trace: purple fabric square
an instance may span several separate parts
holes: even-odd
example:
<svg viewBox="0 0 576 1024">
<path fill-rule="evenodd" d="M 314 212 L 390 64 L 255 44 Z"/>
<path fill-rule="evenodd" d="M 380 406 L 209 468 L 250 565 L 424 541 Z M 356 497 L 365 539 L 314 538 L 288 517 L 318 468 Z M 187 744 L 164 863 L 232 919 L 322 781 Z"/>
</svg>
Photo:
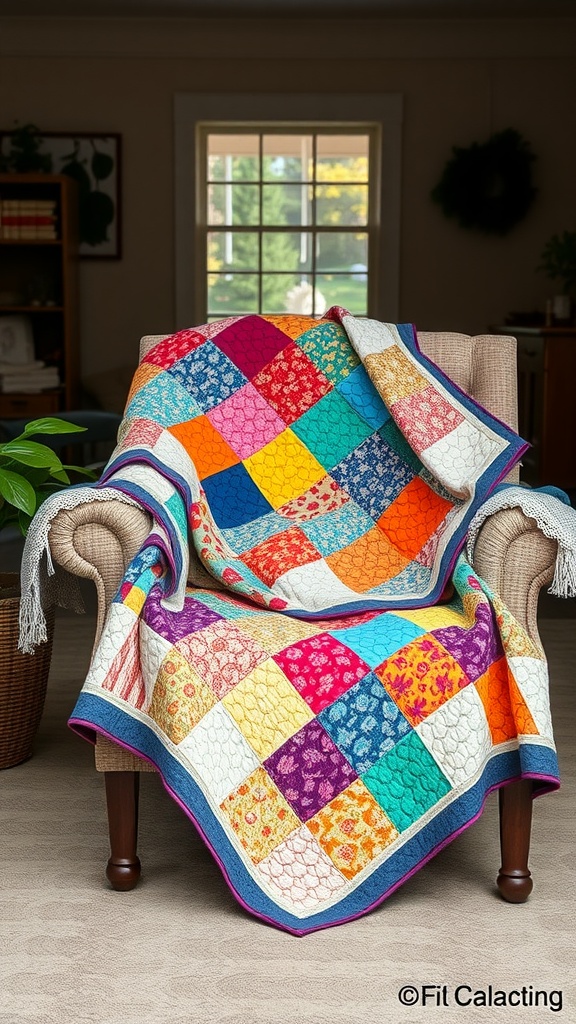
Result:
<svg viewBox="0 0 576 1024">
<path fill-rule="evenodd" d="M 212 339 L 214 342 L 242 372 L 249 380 L 254 376 L 284 348 L 293 340 L 268 321 L 257 315 L 245 317 L 232 324 Z"/>
<path fill-rule="evenodd" d="M 494 662 L 504 655 L 503 649 L 491 608 L 486 604 L 479 604 L 475 610 L 476 620 L 472 628 L 466 629 L 456 626 L 452 626 L 431 630 L 432 634 L 446 649 L 459 664 L 472 682 L 476 681 L 490 666 Z"/>
<path fill-rule="evenodd" d="M 309 819 L 354 781 L 358 776 L 321 724 L 314 719 L 287 741 L 264 762 L 267 771 L 302 821 Z"/>
<path fill-rule="evenodd" d="M 143 616 L 144 622 L 159 635 L 167 639 L 174 645 L 182 638 L 222 619 L 223 617 L 205 605 L 192 598 L 186 598 L 182 611 L 173 612 L 162 607 L 160 602 L 162 595 L 161 589 L 155 587 L 151 591 L 144 606 Z"/>
</svg>

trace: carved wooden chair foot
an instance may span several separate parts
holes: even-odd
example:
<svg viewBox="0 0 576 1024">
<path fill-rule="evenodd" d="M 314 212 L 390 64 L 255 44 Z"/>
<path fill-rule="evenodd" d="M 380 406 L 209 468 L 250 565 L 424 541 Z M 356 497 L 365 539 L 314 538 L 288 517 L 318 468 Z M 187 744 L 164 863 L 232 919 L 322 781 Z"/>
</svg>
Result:
<svg viewBox="0 0 576 1024">
<path fill-rule="evenodd" d="M 508 903 L 523 903 L 528 899 L 533 887 L 533 881 L 528 866 L 532 811 L 532 793 L 533 785 L 530 780 L 521 780 L 501 789 L 499 794 L 500 804 L 500 839 L 502 863 L 497 880 L 497 885 L 501 895 Z"/>
<path fill-rule="evenodd" d="M 106 875 L 113 888 L 118 891 L 128 891 L 135 887 L 141 875 L 141 865 L 137 853 L 138 805 L 140 773 L 135 771 L 105 771 L 105 781 L 111 853 L 106 870 Z"/>
</svg>

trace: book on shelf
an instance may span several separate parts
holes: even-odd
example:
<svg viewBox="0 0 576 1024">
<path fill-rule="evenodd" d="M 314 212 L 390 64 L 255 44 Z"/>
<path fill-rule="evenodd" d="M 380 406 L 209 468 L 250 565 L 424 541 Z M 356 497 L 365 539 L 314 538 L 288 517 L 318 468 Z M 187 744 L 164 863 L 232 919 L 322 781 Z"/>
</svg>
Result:
<svg viewBox="0 0 576 1024">
<path fill-rule="evenodd" d="M 45 366 L 26 370 L 24 366 L 19 366 L 20 372 L 0 372 L 0 393 L 38 393 L 42 391 L 58 387 L 60 383 L 60 377 L 57 367 Z"/>
<path fill-rule="evenodd" d="M 58 239 L 57 224 L 57 200 L 0 199 L 0 239 L 5 240 L 54 240 Z"/>
</svg>

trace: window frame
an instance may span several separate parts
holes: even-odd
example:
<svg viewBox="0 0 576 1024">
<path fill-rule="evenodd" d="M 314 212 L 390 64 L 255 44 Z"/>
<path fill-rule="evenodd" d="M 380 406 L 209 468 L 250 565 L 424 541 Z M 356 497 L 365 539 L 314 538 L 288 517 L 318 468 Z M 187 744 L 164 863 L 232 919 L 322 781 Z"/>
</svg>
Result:
<svg viewBox="0 0 576 1024">
<path fill-rule="evenodd" d="M 206 267 L 205 244 L 207 225 L 199 222 L 199 215 L 202 210 L 202 190 L 206 188 L 206 173 L 198 174 L 199 135 L 208 128 L 215 133 L 224 125 L 228 131 L 249 129 L 305 132 L 309 130 L 372 132 L 375 136 L 375 145 L 371 146 L 369 176 L 376 184 L 370 209 L 368 316 L 391 322 L 397 322 L 399 301 L 400 200 L 402 123 L 402 96 L 398 94 L 330 95 L 254 94 L 177 94 L 174 101 L 175 137 L 175 246 L 176 328 L 180 329 L 202 321 L 205 308 L 205 277 Z"/>
</svg>

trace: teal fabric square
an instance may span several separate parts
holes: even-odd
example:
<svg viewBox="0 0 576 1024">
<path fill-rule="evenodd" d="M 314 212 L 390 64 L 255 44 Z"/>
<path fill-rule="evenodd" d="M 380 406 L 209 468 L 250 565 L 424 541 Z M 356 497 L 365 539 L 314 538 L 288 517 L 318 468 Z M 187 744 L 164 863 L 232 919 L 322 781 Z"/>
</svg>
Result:
<svg viewBox="0 0 576 1024">
<path fill-rule="evenodd" d="M 178 382 L 165 372 L 161 372 L 136 392 L 125 412 L 124 419 L 137 418 L 142 418 L 154 420 L 165 427 L 190 420 L 201 414 L 200 407 L 191 394 Z"/>
<path fill-rule="evenodd" d="M 372 518 L 351 499 L 340 508 L 334 511 L 320 515 L 311 520 L 300 524 L 301 528 L 316 548 L 324 557 L 347 546 L 374 527 Z"/>
<path fill-rule="evenodd" d="M 383 440 L 412 468 L 415 474 L 418 474 L 423 467 L 422 463 L 410 446 L 400 429 L 394 420 L 391 418 L 377 431 Z"/>
<path fill-rule="evenodd" d="M 361 362 L 352 347 L 346 333 L 340 324 L 329 322 L 324 322 L 295 339 L 297 344 L 309 357 L 323 374 L 335 385 L 349 375 L 354 368 Z"/>
<path fill-rule="evenodd" d="M 386 659 L 417 637 L 423 635 L 427 630 L 411 622 L 388 611 L 363 623 L 341 629 L 329 629 L 330 634 L 353 650 L 372 668 L 376 668 Z"/>
<path fill-rule="evenodd" d="M 182 536 L 186 537 L 188 530 L 188 523 L 185 504 L 180 494 L 177 493 L 170 496 L 165 502 L 165 507 L 169 510 L 179 529 Z"/>
<path fill-rule="evenodd" d="M 360 777 L 400 833 L 406 830 L 451 790 L 451 786 L 434 759 L 416 732 L 412 731 Z"/>
<path fill-rule="evenodd" d="M 383 426 L 390 417 L 389 411 L 374 386 L 363 366 L 359 365 L 342 381 L 338 384 L 337 389 L 370 426 L 375 430 Z"/>
<path fill-rule="evenodd" d="M 333 468 L 373 433 L 372 429 L 352 408 L 336 390 L 332 390 L 292 424 L 291 428 L 320 463 L 328 470 Z"/>
</svg>

